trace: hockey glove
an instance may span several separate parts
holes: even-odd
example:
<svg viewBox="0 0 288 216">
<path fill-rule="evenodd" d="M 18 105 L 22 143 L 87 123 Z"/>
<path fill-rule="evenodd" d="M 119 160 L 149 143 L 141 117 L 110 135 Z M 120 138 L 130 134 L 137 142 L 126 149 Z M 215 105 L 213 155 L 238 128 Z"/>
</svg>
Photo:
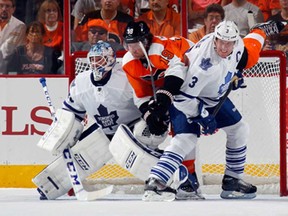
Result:
<svg viewBox="0 0 288 216">
<path fill-rule="evenodd" d="M 209 112 L 203 107 L 203 103 L 200 102 L 198 106 L 198 110 L 199 114 L 198 116 L 192 118 L 188 118 L 188 123 L 190 123 L 194 122 L 200 124 L 202 128 L 202 133 L 205 135 L 209 134 L 213 134 L 216 131 L 217 127 L 217 123 L 215 119 L 214 115 L 209 114 Z"/>
<path fill-rule="evenodd" d="M 148 110 L 144 117 L 148 126 L 150 133 L 155 135 L 158 136 L 162 135 L 163 134 L 168 130 L 169 119 L 168 115 L 166 116 L 162 116 L 160 117 L 155 114 L 156 113 L 150 113 Z M 164 117 L 166 118 L 163 118 Z"/>
<path fill-rule="evenodd" d="M 216 131 L 217 127 L 217 123 L 214 116 L 212 115 L 208 115 L 207 117 L 203 117 L 199 116 L 190 120 L 194 121 L 193 122 L 197 123 L 202 126 L 202 133 L 205 135 L 209 134 L 213 134 Z"/>
<path fill-rule="evenodd" d="M 155 101 L 153 97 L 148 104 L 148 110 L 144 115 L 144 121 L 145 119 L 151 133 L 152 134 L 157 135 L 161 135 L 167 131 L 169 122 L 169 115 L 168 111 L 173 99 L 173 98 L 172 94 L 168 91 L 167 90 L 159 89 L 156 93 L 156 99 Z"/>
<path fill-rule="evenodd" d="M 276 21 L 270 20 L 270 21 L 263 23 L 256 24 L 253 28 L 252 26 L 252 30 L 255 29 L 260 29 L 264 31 L 266 35 L 266 36 L 270 36 L 273 35 L 278 34 L 284 29 L 285 25 L 280 21 Z"/>
<path fill-rule="evenodd" d="M 241 71 L 239 71 L 234 75 L 237 77 L 233 82 L 232 90 L 236 90 L 240 88 L 245 88 L 248 86 L 244 83 L 244 79 Z"/>
</svg>

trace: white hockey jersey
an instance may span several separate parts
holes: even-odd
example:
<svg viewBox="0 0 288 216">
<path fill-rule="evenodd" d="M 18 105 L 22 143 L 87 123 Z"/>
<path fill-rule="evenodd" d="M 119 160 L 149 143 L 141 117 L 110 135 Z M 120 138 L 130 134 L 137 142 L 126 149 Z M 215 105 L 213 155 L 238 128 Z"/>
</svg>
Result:
<svg viewBox="0 0 288 216">
<path fill-rule="evenodd" d="M 98 81 L 96 86 L 91 71 L 88 71 L 78 74 L 75 79 L 71 84 L 70 89 L 70 94 L 63 104 L 63 108 L 73 112 L 81 121 L 85 116 L 86 114 L 95 119 L 96 123 L 102 128 L 105 134 L 114 134 L 117 128 L 121 124 L 128 124 L 141 117 L 141 113 L 134 104 L 133 99 L 133 91 L 124 72 L 122 70 L 121 65 L 117 63 L 113 69 L 110 78 L 107 83 L 102 84 Z"/>
<path fill-rule="evenodd" d="M 213 34 L 214 33 L 207 35 L 200 41 L 193 48 L 190 52 L 186 54 L 189 59 L 189 67 L 185 81 L 180 90 L 180 94 L 175 97 L 174 105 L 177 109 L 182 111 L 188 117 L 194 117 L 199 115 L 198 109 L 198 105 L 200 101 L 204 102 L 204 107 L 212 107 L 216 105 L 227 90 L 230 82 L 232 78 L 237 71 L 236 67 L 242 56 L 244 51 L 244 44 L 242 39 L 239 40 L 231 55 L 224 59 L 219 56 L 214 49 Z"/>
</svg>

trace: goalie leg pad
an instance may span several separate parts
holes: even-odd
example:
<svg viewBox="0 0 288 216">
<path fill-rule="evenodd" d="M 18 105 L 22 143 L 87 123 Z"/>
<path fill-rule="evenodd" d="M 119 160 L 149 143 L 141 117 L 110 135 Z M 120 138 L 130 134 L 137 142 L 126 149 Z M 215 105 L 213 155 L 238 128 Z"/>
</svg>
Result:
<svg viewBox="0 0 288 216">
<path fill-rule="evenodd" d="M 109 140 L 102 130 L 103 129 L 97 129 L 77 143 L 71 150 L 73 154 L 74 159 L 77 171 L 82 182 L 86 177 L 100 169 L 107 162 L 112 158 L 112 156 L 109 150 Z M 55 199 L 67 193 L 72 186 L 67 172 L 67 166 L 62 155 L 58 159 L 49 165 L 32 180 L 36 186 L 40 189 L 47 198 L 48 199 Z"/>
<path fill-rule="evenodd" d="M 153 166 L 157 164 L 158 160 L 162 154 L 151 149 L 150 149 L 141 143 L 135 138 L 133 134 L 127 126 L 122 123 L 117 129 L 116 133 L 114 134 L 113 138 L 110 143 L 109 148 L 116 162 L 122 167 L 127 170 L 136 177 L 144 181 L 149 177 L 150 170 Z"/>
<path fill-rule="evenodd" d="M 75 119 L 75 115 L 71 112 L 62 109 L 58 109 L 56 112 L 56 117 L 52 124 L 41 138 L 37 144 L 37 146 L 48 151 L 52 153 L 52 155 L 58 155 L 62 153 L 64 149 L 65 148 L 69 145 L 71 148 L 77 142 L 83 130 L 83 126 L 80 122 Z"/>
<path fill-rule="evenodd" d="M 134 128 L 133 133 L 136 139 L 140 141 L 143 144 L 152 149 L 154 149 L 158 148 L 159 145 L 164 142 L 167 137 L 168 133 L 168 131 L 161 135 L 154 135 L 150 133 L 147 123 L 142 119 L 134 125 Z"/>
</svg>

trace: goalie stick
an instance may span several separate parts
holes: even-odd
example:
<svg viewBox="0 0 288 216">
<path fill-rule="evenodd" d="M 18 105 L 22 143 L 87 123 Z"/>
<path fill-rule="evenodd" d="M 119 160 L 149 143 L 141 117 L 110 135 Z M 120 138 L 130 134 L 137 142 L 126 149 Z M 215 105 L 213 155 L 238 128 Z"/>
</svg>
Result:
<svg viewBox="0 0 288 216">
<path fill-rule="evenodd" d="M 75 165 L 75 162 L 72 155 L 71 150 L 69 146 L 66 147 L 63 152 L 63 157 L 65 162 L 67 166 L 67 173 L 71 182 L 77 200 L 84 201 L 90 201 L 98 199 L 103 197 L 111 193 L 112 193 L 113 188 L 113 184 L 103 189 L 97 191 L 93 191 L 89 192 L 85 190 L 82 182 L 81 182 L 79 174 Z M 39 80 L 42 85 L 43 90 L 51 113 L 52 118 L 56 121 L 58 120 L 55 116 L 56 112 L 51 100 L 46 83 L 46 79 L 43 77 L 39 79 Z"/>
</svg>

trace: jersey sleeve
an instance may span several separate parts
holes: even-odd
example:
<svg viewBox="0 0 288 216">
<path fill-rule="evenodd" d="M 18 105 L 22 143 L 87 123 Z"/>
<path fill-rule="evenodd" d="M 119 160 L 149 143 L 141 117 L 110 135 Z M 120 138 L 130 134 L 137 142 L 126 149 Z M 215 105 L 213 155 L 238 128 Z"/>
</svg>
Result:
<svg viewBox="0 0 288 216">
<path fill-rule="evenodd" d="M 74 113 L 77 119 L 78 118 L 81 122 L 85 117 L 86 111 L 84 107 L 81 103 L 78 102 L 78 98 L 77 94 L 78 90 L 77 91 L 78 87 L 76 80 L 76 79 L 71 83 L 69 92 L 68 96 L 64 101 L 62 107 L 62 108 L 70 111 Z"/>
<path fill-rule="evenodd" d="M 244 45 L 248 54 L 248 56 L 247 63 L 245 68 L 249 68 L 254 66 L 258 61 L 260 56 L 260 53 L 264 44 L 266 37 L 265 33 L 262 30 L 258 29 L 254 29 L 246 36 L 243 38 Z"/>
</svg>

